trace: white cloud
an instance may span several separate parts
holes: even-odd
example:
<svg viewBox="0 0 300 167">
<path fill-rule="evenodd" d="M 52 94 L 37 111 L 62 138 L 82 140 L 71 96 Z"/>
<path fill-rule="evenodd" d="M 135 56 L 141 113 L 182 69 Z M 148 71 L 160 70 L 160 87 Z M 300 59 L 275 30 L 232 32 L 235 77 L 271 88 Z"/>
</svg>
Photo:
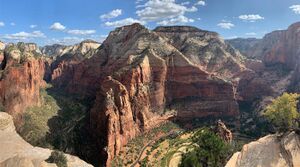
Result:
<svg viewBox="0 0 300 167">
<path fill-rule="evenodd" d="M 125 25 L 129 25 L 135 23 L 145 24 L 146 22 L 131 18 L 126 18 L 126 19 L 114 21 L 115 22 L 105 22 L 105 26 L 110 27 L 120 27 Z"/>
<path fill-rule="evenodd" d="M 201 0 L 197 2 L 196 5 L 205 6 L 206 5 L 205 1 Z"/>
<path fill-rule="evenodd" d="M 140 18 L 141 20 L 146 21 L 161 21 L 161 20 L 174 18 L 180 16 L 185 16 L 183 15 L 187 12 L 193 12 L 197 11 L 197 8 L 194 6 L 190 8 L 187 7 L 181 4 L 178 4 L 174 1 L 176 0 L 149 0 L 143 5 L 138 5 L 137 8 L 141 8 L 141 9 L 136 11 L 136 13 Z"/>
<path fill-rule="evenodd" d="M 258 34 L 254 32 L 248 32 L 250 33 L 246 33 L 245 35 L 250 36 L 256 36 Z"/>
<path fill-rule="evenodd" d="M 16 24 L 13 22 L 10 23 L 11 26 L 15 26 Z"/>
<path fill-rule="evenodd" d="M 75 35 L 90 35 L 96 33 L 96 30 L 68 30 L 67 33 Z"/>
<path fill-rule="evenodd" d="M 103 21 L 104 20 L 115 18 L 121 15 L 122 15 L 122 10 L 120 9 L 116 9 L 114 10 L 113 10 L 110 12 L 106 14 L 101 15 L 100 17 Z"/>
<path fill-rule="evenodd" d="M 54 30 L 61 31 L 65 30 L 67 28 L 65 26 L 58 22 L 56 22 L 50 26 L 50 29 Z"/>
<path fill-rule="evenodd" d="M 5 25 L 5 23 L 4 22 L 0 22 L 0 27 L 6 26 Z"/>
<path fill-rule="evenodd" d="M 184 2 L 182 2 L 181 5 L 189 5 L 191 3 L 188 1 Z"/>
<path fill-rule="evenodd" d="M 216 25 L 224 29 L 230 29 L 234 27 L 235 25 L 229 22 L 222 22 Z"/>
<path fill-rule="evenodd" d="M 35 38 L 44 38 L 46 37 L 45 34 L 40 31 L 34 31 L 30 33 L 26 32 L 21 32 L 13 34 L 7 34 L 2 37 L 2 38 L 10 40 L 25 40 Z"/>
<path fill-rule="evenodd" d="M 288 8 L 292 9 L 294 13 L 299 14 L 300 14 L 300 5 L 293 5 Z"/>
<path fill-rule="evenodd" d="M 190 19 L 186 17 L 181 15 L 182 16 L 175 17 L 177 18 L 172 18 L 170 19 L 161 21 L 156 24 L 167 26 L 166 25 L 184 24 L 194 22 L 194 20 L 192 19 Z"/>
<path fill-rule="evenodd" d="M 30 28 L 36 28 L 38 26 L 36 25 L 30 25 Z"/>
<path fill-rule="evenodd" d="M 245 21 L 254 22 L 258 20 L 262 20 L 265 18 L 257 14 L 250 14 L 248 15 L 240 15 L 239 18 L 240 19 Z"/>
</svg>

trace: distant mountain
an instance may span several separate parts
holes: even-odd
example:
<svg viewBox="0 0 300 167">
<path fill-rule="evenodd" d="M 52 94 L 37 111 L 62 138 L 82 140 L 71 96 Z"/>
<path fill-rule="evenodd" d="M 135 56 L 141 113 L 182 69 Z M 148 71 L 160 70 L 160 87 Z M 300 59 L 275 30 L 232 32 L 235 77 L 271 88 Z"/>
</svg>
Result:
<svg viewBox="0 0 300 167">
<path fill-rule="evenodd" d="M 294 23 L 288 30 L 276 31 L 267 35 L 262 39 L 239 39 L 224 41 L 217 33 L 186 26 L 176 26 L 158 27 L 154 30 L 150 30 L 139 24 L 135 24 L 118 28 L 111 32 L 105 41 L 101 44 L 88 40 L 71 46 L 53 45 L 40 48 L 35 44 L 30 43 L 6 44 L 5 49 L 0 53 L 1 61 L 0 99 L 1 105 L 0 109 L 9 113 L 13 116 L 17 128 L 21 128 L 24 122 L 24 113 L 26 109 L 35 106 L 40 106 L 44 99 L 41 96 L 40 89 L 45 89 L 47 83 L 53 86 L 50 90 L 84 101 L 87 111 L 79 119 L 81 123 L 70 121 L 73 126 L 69 132 L 75 131 L 79 133 L 82 138 L 78 139 L 76 148 L 74 142 L 67 150 L 96 164 L 110 164 L 115 157 L 120 153 L 128 141 L 168 120 L 187 121 L 203 118 L 228 118 L 234 123 L 237 119 L 242 118 L 242 125 L 246 121 L 254 124 L 259 112 L 248 113 L 242 112 L 244 104 L 251 111 L 260 111 L 275 97 L 286 91 L 298 91 L 300 80 L 299 71 L 299 23 Z M 175 111 L 171 114 L 165 111 Z M 253 131 L 257 126 L 251 126 Z M 62 145 L 58 149 L 65 149 Z M 62 109 L 62 113 L 67 112 Z"/>
<path fill-rule="evenodd" d="M 226 40 L 226 42 L 233 46 L 233 47 L 237 49 L 244 55 L 249 58 L 257 58 L 253 56 L 249 53 L 251 53 L 254 46 L 256 46 L 259 42 L 260 44 L 261 39 L 253 38 L 234 38 L 236 39 L 232 39 Z"/>
<path fill-rule="evenodd" d="M 85 40 L 81 42 L 81 43 L 69 46 L 61 45 L 59 44 L 47 45 L 41 48 L 42 53 L 51 57 L 56 57 L 61 56 L 65 54 L 70 54 L 81 53 L 82 55 L 86 55 L 89 51 L 97 49 L 100 45 L 100 43 L 95 42 L 97 41 L 89 40 Z M 92 54 L 91 52 L 90 57 Z"/>
</svg>

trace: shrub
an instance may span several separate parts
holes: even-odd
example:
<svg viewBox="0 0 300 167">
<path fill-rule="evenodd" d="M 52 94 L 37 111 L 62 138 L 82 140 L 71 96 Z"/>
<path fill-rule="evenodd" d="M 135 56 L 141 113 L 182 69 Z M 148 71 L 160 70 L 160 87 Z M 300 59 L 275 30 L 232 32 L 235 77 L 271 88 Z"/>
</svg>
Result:
<svg viewBox="0 0 300 167">
<path fill-rule="evenodd" d="M 67 161 L 66 157 L 62 152 L 58 151 L 53 151 L 50 156 L 46 161 L 46 162 L 50 163 L 54 163 L 59 167 L 67 167 Z"/>
<path fill-rule="evenodd" d="M 284 93 L 283 95 L 273 100 L 271 104 L 267 106 L 267 107 L 264 114 L 266 117 L 273 125 L 277 131 L 282 132 L 295 128 L 297 125 L 296 121 L 299 119 L 299 114 L 297 110 L 297 107 L 298 99 L 300 96 L 299 94 L 288 93 Z"/>
<path fill-rule="evenodd" d="M 203 167 L 201 166 L 210 167 L 218 167 L 224 165 L 226 159 L 229 154 L 230 148 L 221 138 L 211 131 L 207 129 L 202 129 L 198 131 L 197 131 L 192 138 L 193 143 L 195 143 L 195 146 L 193 150 L 185 155 L 184 155 L 180 166 L 183 167 Z"/>
</svg>

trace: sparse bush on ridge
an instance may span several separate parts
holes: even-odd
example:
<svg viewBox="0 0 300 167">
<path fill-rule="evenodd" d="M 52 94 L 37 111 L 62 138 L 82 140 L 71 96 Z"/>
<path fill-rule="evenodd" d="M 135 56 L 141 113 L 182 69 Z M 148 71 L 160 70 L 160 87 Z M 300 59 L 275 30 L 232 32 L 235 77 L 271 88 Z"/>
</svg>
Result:
<svg viewBox="0 0 300 167">
<path fill-rule="evenodd" d="M 267 107 L 264 114 L 269 121 L 270 121 L 276 130 L 276 131 L 283 132 L 297 128 L 298 126 L 297 120 L 300 118 L 300 114 L 297 110 L 298 99 L 300 95 L 295 93 L 284 93 L 283 95 L 273 100 L 271 104 L 267 106 Z"/>
<path fill-rule="evenodd" d="M 63 155 L 65 154 L 59 151 L 52 151 L 50 156 L 46 161 L 46 162 L 50 163 L 54 163 L 58 166 L 56 167 L 67 167 L 67 159 L 65 155 Z"/>
</svg>

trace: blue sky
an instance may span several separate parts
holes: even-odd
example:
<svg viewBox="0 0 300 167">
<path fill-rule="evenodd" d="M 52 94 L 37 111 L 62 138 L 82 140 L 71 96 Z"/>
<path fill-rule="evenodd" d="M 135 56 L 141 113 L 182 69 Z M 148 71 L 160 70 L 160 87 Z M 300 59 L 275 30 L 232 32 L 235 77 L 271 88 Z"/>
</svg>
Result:
<svg viewBox="0 0 300 167">
<path fill-rule="evenodd" d="M 189 0 L 105 0 L 6 0 L 0 0 L 0 40 L 7 42 L 15 42 L 19 41 L 34 42 L 43 45 L 56 43 L 71 44 L 76 43 L 84 39 L 93 39 L 101 42 L 111 30 L 118 26 L 139 22 L 152 29 L 160 25 L 190 25 L 203 29 L 217 32 L 225 38 L 242 37 L 255 37 L 260 38 L 266 33 L 280 29 L 285 29 L 291 24 L 300 20 L 300 0 Z"/>
</svg>

